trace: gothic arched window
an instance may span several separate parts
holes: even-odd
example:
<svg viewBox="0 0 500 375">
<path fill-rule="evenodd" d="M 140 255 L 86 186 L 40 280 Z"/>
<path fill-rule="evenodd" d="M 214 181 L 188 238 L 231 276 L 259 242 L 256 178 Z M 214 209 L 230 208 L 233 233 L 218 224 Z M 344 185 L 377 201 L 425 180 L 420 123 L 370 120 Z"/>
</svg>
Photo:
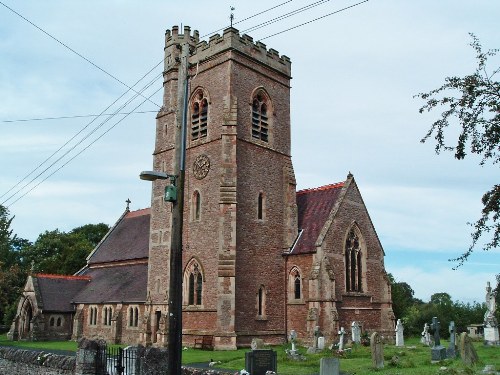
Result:
<svg viewBox="0 0 500 375">
<path fill-rule="evenodd" d="M 302 300 L 302 280 L 300 271 L 297 266 L 294 266 L 289 273 L 288 280 L 288 298 L 290 301 L 294 301 Z"/>
<path fill-rule="evenodd" d="M 270 101 L 263 89 L 257 91 L 252 100 L 252 138 L 267 142 L 269 141 L 269 119 Z"/>
<path fill-rule="evenodd" d="M 348 234 L 345 245 L 345 269 L 346 291 L 357 292 L 362 292 L 363 290 L 362 275 L 363 277 L 362 268 L 363 252 L 360 243 L 359 235 L 358 235 L 353 227 Z"/>
<path fill-rule="evenodd" d="M 187 285 L 187 291 L 185 286 L 184 295 L 184 304 L 195 306 L 201 306 L 203 301 L 203 277 L 200 266 L 196 260 L 192 259 L 188 264 L 184 276 L 184 285 Z"/>
<path fill-rule="evenodd" d="M 208 101 L 202 89 L 198 89 L 195 93 L 192 100 L 191 105 L 191 140 L 196 140 L 207 137 L 208 111 Z"/>
</svg>

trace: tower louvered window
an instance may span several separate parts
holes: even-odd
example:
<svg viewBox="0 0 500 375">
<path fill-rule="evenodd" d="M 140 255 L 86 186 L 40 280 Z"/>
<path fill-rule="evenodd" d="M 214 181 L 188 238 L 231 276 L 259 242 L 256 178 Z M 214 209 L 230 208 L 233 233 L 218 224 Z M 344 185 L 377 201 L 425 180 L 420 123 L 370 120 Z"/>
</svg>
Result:
<svg viewBox="0 0 500 375">
<path fill-rule="evenodd" d="M 202 90 L 198 90 L 194 97 L 191 108 L 191 140 L 196 140 L 207 137 L 208 111 L 208 100 L 205 98 Z"/>
<path fill-rule="evenodd" d="M 267 98 L 260 91 L 254 98 L 252 104 L 252 137 L 268 143 L 269 137 L 269 128 L 268 107 Z"/>
</svg>

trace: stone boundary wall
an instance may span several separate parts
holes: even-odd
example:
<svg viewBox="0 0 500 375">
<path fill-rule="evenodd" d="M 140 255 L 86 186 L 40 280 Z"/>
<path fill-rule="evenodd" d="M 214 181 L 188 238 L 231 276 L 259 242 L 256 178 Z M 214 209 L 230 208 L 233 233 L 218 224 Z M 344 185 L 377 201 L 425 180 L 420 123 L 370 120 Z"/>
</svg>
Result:
<svg viewBox="0 0 500 375">
<path fill-rule="evenodd" d="M 75 357 L 40 352 L 6 347 L 0 347 L 0 375 L 10 375 L 14 374 L 33 375 L 73 375 L 75 370 L 75 365 L 76 361 Z"/>
<path fill-rule="evenodd" d="M 31 375 L 74 375 L 87 373 L 80 365 L 77 372 L 76 365 L 77 357 L 60 355 L 35 351 L 6 347 L 0 347 L 0 375 L 12 375 L 16 374 Z M 147 348 L 141 354 L 141 359 L 143 362 L 141 375 L 159 375 L 165 373 L 164 361 L 165 359 L 165 349 Z M 233 375 L 240 371 L 222 371 L 215 369 L 201 369 L 182 366 L 182 375 Z M 80 358 L 84 352 L 80 349 Z"/>
</svg>

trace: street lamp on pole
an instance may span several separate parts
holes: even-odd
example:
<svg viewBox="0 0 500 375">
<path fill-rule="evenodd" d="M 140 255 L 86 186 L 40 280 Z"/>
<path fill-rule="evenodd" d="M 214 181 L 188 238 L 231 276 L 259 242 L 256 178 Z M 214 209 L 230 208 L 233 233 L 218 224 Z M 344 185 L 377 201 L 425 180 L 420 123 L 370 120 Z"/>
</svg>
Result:
<svg viewBox="0 0 500 375">
<path fill-rule="evenodd" d="M 171 235 L 169 278 L 168 309 L 168 345 L 167 349 L 168 353 L 168 373 L 171 375 L 181 374 L 182 342 L 182 237 L 183 215 L 183 197 L 184 173 L 182 171 L 180 176 L 172 175 L 162 172 L 156 171 L 144 171 L 140 173 L 140 179 L 149 181 L 164 180 L 170 180 L 170 185 L 165 186 L 164 200 L 173 203 L 172 212 Z"/>
<path fill-rule="evenodd" d="M 182 239 L 183 227 L 184 195 L 184 189 L 186 154 L 187 122 L 189 82 L 188 71 L 188 60 L 190 51 L 189 38 L 189 28 L 185 28 L 185 41 L 181 44 L 180 68 L 178 72 L 177 110 L 178 116 L 175 121 L 175 151 L 173 161 L 173 175 L 155 171 L 145 171 L 140 174 L 141 179 L 150 181 L 170 179 L 170 185 L 166 185 L 164 200 L 172 203 L 171 226 L 170 265 L 168 302 L 169 306 L 168 357 L 168 375 L 181 375 L 182 343 L 182 254 L 183 243 Z"/>
</svg>

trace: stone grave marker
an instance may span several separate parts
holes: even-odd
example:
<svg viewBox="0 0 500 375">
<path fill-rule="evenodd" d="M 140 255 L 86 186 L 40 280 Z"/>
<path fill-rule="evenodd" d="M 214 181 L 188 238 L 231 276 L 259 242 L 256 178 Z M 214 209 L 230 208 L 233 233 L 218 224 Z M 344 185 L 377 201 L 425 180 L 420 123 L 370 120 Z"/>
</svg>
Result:
<svg viewBox="0 0 500 375">
<path fill-rule="evenodd" d="M 317 346 L 318 351 L 324 350 L 325 346 L 325 338 L 324 336 L 320 336 L 319 338 L 318 336 L 318 348 Z"/>
<path fill-rule="evenodd" d="M 339 351 L 343 351 L 344 349 L 344 336 L 346 332 L 345 333 L 344 327 L 341 327 L 340 331 L 338 331 L 339 337 L 339 342 L 338 349 Z"/>
<path fill-rule="evenodd" d="M 440 323 L 437 318 L 438 317 L 433 317 L 432 322 L 430 326 L 431 328 L 434 332 L 434 345 L 431 349 L 431 361 L 434 362 L 438 362 L 442 360 L 446 359 L 446 348 L 442 346 L 441 347 L 439 331 L 440 327 Z"/>
<path fill-rule="evenodd" d="M 404 346 L 404 337 L 403 333 L 404 331 L 404 327 L 401 321 L 401 319 L 398 319 L 397 322 L 395 330 L 396 340 L 396 346 L 399 347 L 400 347 Z"/>
<path fill-rule="evenodd" d="M 384 368 L 384 367 L 383 344 L 380 336 L 378 332 L 373 332 L 370 338 L 371 355 L 372 359 L 372 364 L 374 368 L 379 369 Z"/>
<path fill-rule="evenodd" d="M 245 353 L 245 370 L 254 375 L 265 375 L 267 371 L 277 372 L 277 354 L 274 350 L 270 349 L 257 349 Z"/>
<path fill-rule="evenodd" d="M 264 342 L 264 340 L 259 338 L 253 338 L 251 342 L 251 349 L 254 350 L 259 349 L 263 349 L 265 345 Z"/>
<path fill-rule="evenodd" d="M 340 363 L 338 358 L 321 358 L 320 361 L 320 375 L 339 375 L 340 373 Z"/>
<path fill-rule="evenodd" d="M 361 336 L 360 327 L 359 323 L 357 321 L 353 321 L 351 325 L 352 341 L 355 343 L 359 344 L 361 340 Z"/>
<path fill-rule="evenodd" d="M 495 291 L 493 291 L 491 287 L 490 282 L 487 282 L 485 301 L 486 302 L 487 310 L 484 316 L 484 345 L 500 345 L 500 339 L 498 326 L 498 322 L 495 316 L 496 306 L 496 302 Z"/>
<path fill-rule="evenodd" d="M 450 321 L 449 326 L 450 340 L 449 345 L 447 349 L 447 358 L 451 359 L 455 359 L 457 357 L 456 342 L 456 338 L 455 325 L 454 321 Z"/>
<path fill-rule="evenodd" d="M 459 346 L 460 356 L 464 364 L 469 366 L 473 365 L 478 362 L 478 356 L 471 339 L 467 333 L 463 332 L 460 336 L 460 341 Z"/>
<path fill-rule="evenodd" d="M 426 346 L 430 346 L 431 344 L 431 339 L 429 331 L 429 327 L 428 323 L 425 323 L 424 328 L 421 334 L 421 343 Z"/>
</svg>

